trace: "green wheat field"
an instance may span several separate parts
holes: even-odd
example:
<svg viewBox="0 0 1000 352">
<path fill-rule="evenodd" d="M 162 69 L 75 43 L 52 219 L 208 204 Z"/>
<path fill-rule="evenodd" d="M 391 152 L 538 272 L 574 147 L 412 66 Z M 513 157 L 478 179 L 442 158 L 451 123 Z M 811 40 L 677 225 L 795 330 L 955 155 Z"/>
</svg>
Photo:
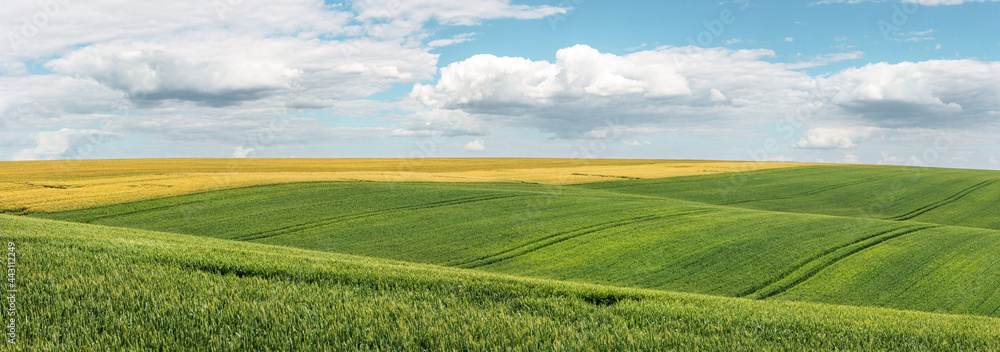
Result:
<svg viewBox="0 0 1000 352">
<path fill-rule="evenodd" d="M 660 178 L 614 177 L 592 183 L 355 181 L 280 183 L 221 189 L 56 212 L 10 210 L 0 216 L 0 238 L 16 247 L 16 344 L 4 344 L 9 351 L 198 350 L 295 351 L 299 350 L 612 351 L 930 350 L 1000 351 L 1000 172 L 891 166 L 809 165 Z M 43 176 L 4 176 L 0 170 L 0 183 L 42 185 Z"/>
</svg>

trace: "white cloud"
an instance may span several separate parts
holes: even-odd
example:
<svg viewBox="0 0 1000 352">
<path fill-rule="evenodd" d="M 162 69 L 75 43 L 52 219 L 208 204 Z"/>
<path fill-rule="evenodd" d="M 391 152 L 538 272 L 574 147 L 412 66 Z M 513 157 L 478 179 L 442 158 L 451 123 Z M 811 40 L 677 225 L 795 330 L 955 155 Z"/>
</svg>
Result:
<svg viewBox="0 0 1000 352">
<path fill-rule="evenodd" d="M 858 143 L 869 138 L 881 129 L 875 128 L 813 128 L 805 132 L 803 137 L 792 145 L 793 147 L 804 149 L 850 149 L 858 147 Z"/>
<path fill-rule="evenodd" d="M 35 137 L 36 147 L 22 150 L 13 155 L 12 160 L 43 160 L 84 158 L 100 144 L 109 141 L 118 139 L 117 135 L 102 130 L 90 129 L 77 130 L 64 128 L 57 131 L 38 132 Z"/>
<path fill-rule="evenodd" d="M 934 28 L 922 31 L 897 32 L 893 33 L 898 36 L 902 37 L 902 39 L 891 37 L 890 40 L 900 41 L 915 42 L 925 41 L 930 40 L 934 40 L 934 37 L 928 35 L 935 32 Z"/>
<path fill-rule="evenodd" d="M 447 0 L 414 0 L 408 1 L 386 0 L 358 0 L 353 3 L 353 7 L 358 13 L 357 20 L 369 23 L 365 28 L 370 32 L 381 37 L 403 36 L 419 31 L 427 21 L 433 20 L 440 24 L 452 26 L 467 26 L 476 25 L 485 20 L 505 18 L 522 19 L 536 19 L 567 12 L 569 8 L 544 5 L 540 6 L 516 5 L 510 4 L 509 0 L 479 0 L 475 1 Z"/>
<path fill-rule="evenodd" d="M 710 90 L 710 97 L 709 99 L 714 102 L 722 102 L 727 101 L 727 97 L 719 90 L 714 88 L 711 89 Z"/>
<path fill-rule="evenodd" d="M 247 158 L 250 153 L 255 151 L 255 148 L 243 148 L 242 146 L 238 146 L 234 149 L 233 153 L 232 158 Z"/>
<path fill-rule="evenodd" d="M 794 38 L 792 37 L 785 37 L 784 40 L 786 42 L 793 42 L 794 40 Z"/>
<path fill-rule="evenodd" d="M 231 7 L 224 7 L 221 12 L 212 4 L 221 2 L 192 0 L 146 3 L 124 2 L 109 0 L 82 1 L 57 1 L 62 5 L 50 15 L 48 21 L 14 50 L 8 43 L 6 34 L 13 33 L 22 36 L 22 23 L 14 19 L 33 16 L 41 11 L 40 4 L 52 2 L 20 1 L 7 2 L 0 9 L 0 18 L 13 20 L 0 22 L 0 32 L 5 34 L 0 53 L 0 62 L 15 58 L 38 58 L 58 56 L 82 46 L 96 43 L 144 41 L 152 39 L 166 39 L 181 33 L 195 32 L 200 36 L 218 36 L 222 33 L 242 33 L 257 37 L 292 35 L 303 37 L 314 37 L 320 34 L 344 34 L 353 14 L 349 12 L 336 10 L 316 0 L 289 0 L 278 3 L 265 0 L 244 0 Z"/>
<path fill-rule="evenodd" d="M 153 99 L 177 99 L 197 101 L 202 100 L 224 104 L 233 101 L 261 99 L 264 92 L 290 88 L 289 82 L 303 74 L 301 69 L 287 67 L 284 63 L 263 61 L 260 57 L 265 51 L 253 52 L 269 46 L 259 43 L 253 47 L 226 53 L 214 50 L 222 46 L 206 43 L 191 42 L 184 45 L 177 43 L 129 43 L 99 44 L 83 48 L 51 62 L 45 66 L 56 72 L 80 78 L 91 78 L 104 85 L 136 97 L 149 97 Z"/>
<path fill-rule="evenodd" d="M 319 0 L 245 0 L 231 7 L 214 7 L 221 2 L 188 0 L 148 3 L 97 0 L 84 2 L 60 1 L 61 7 L 44 27 L 13 50 L 5 40 L 0 43 L 0 129 L 20 142 L 6 145 L 4 154 L 36 159 L 70 157 L 80 138 L 101 119 L 116 119 L 117 127 L 106 136 L 145 135 L 158 142 L 227 145 L 213 149 L 225 154 L 237 144 L 234 155 L 264 152 L 268 144 L 326 142 L 357 138 L 459 136 L 484 140 L 493 126 L 532 129 L 553 133 L 554 139 L 614 137 L 616 142 L 648 145 L 643 136 L 656 134 L 744 136 L 758 126 L 769 125 L 800 108 L 809 108 L 817 126 L 941 127 L 967 128 L 996 122 L 1000 118 L 998 64 L 971 60 L 949 60 L 872 65 L 814 77 L 796 70 L 864 56 L 840 42 L 842 52 L 805 57 L 798 63 L 776 63 L 774 51 L 684 47 L 637 47 L 628 55 L 605 54 L 584 44 L 559 50 L 551 62 L 480 54 L 438 70 L 435 48 L 474 39 L 473 30 L 443 31 L 440 27 L 473 25 L 499 18 L 529 19 L 567 13 L 568 7 L 516 5 L 507 0 L 458 1 L 454 0 L 363 0 L 328 6 Z M 324 118 L 287 118 L 279 130 L 269 127 L 274 118 L 324 108 L 338 118 L 368 118 L 386 122 L 385 127 L 335 128 Z M 836 133 L 814 129 L 802 136 L 801 148 L 850 148 L 870 139 L 853 132 L 837 137 Z M 0 18 L 17 19 L 39 12 L 38 1 L 14 1 L 0 7 Z M 397 85 L 417 83 L 408 97 L 394 102 L 363 99 Z M 20 21 L 0 21 L 0 33 L 20 32 Z M 929 37 L 934 31 L 898 32 L 900 40 Z M 43 67 L 55 74 L 31 75 L 28 66 Z M 261 135 L 274 137 L 261 145 Z M 831 151 L 827 160 L 839 159 Z"/>
<path fill-rule="evenodd" d="M 427 46 L 434 47 L 439 47 L 457 44 L 473 40 L 476 33 L 464 33 L 462 34 L 456 35 L 451 38 L 447 39 L 441 39 L 430 41 Z"/>
<path fill-rule="evenodd" d="M 462 112 L 461 119 L 481 131 L 492 125 L 534 128 L 564 138 L 580 137 L 613 121 L 621 126 L 685 127 L 694 132 L 697 126 L 712 126 L 724 122 L 729 129 L 749 128 L 756 123 L 775 123 L 763 116 L 780 116 L 807 107 L 816 122 L 848 121 L 848 125 L 900 128 L 983 125 L 995 123 L 1000 112 L 995 102 L 1000 100 L 1000 63 L 971 60 L 942 60 L 894 64 L 880 63 L 815 77 L 794 70 L 800 68 L 862 57 L 861 51 L 815 56 L 812 62 L 794 64 L 766 62 L 773 52 L 762 50 L 731 50 L 723 48 L 665 47 L 623 55 L 604 54 L 583 44 L 557 51 L 555 62 L 529 60 L 524 58 L 478 55 L 443 68 L 435 85 L 416 84 L 409 96 L 439 114 L 448 111 Z M 837 131 L 820 129 L 806 134 L 794 144 L 798 148 L 853 148 L 874 130 L 855 129 L 844 135 Z M 427 114 L 416 120 L 427 120 Z"/>
<path fill-rule="evenodd" d="M 483 139 L 476 139 L 466 144 L 464 148 L 469 151 L 482 151 L 486 149 L 485 144 Z"/>
<path fill-rule="evenodd" d="M 835 62 L 858 59 L 863 57 L 864 53 L 860 51 L 855 51 L 851 52 L 847 52 L 827 54 L 821 54 L 810 57 L 806 60 L 801 62 L 787 64 L 788 69 L 798 69 L 824 66 Z"/>
<path fill-rule="evenodd" d="M 145 134 L 156 139 L 232 143 L 252 138 L 272 119 L 306 109 L 336 109 L 345 115 L 358 114 L 368 116 L 386 110 L 422 111 L 427 109 L 413 102 L 362 102 L 363 98 L 389 89 L 395 84 L 432 80 L 439 56 L 430 52 L 435 46 L 449 45 L 472 39 L 473 33 L 435 39 L 433 31 L 423 26 L 433 20 L 437 27 L 477 24 L 487 20 L 505 18 L 529 19 L 567 12 L 563 7 L 517 5 L 505 0 L 456 1 L 436 0 L 407 1 L 369 0 L 330 6 L 319 0 L 291 0 L 285 1 L 245 0 L 238 2 L 186 0 L 144 3 L 97 0 L 84 2 L 59 1 L 45 25 L 22 39 L 19 18 L 29 18 L 40 11 L 38 1 L 13 1 L 0 7 L 0 28 L 5 35 L 0 45 L 0 129 L 20 131 L 91 126 L 98 120 L 126 115 L 114 133 Z M 288 126 L 282 135 L 307 137 L 342 136 L 343 129 L 334 129 L 304 118 Z M 462 119 L 451 115 L 430 118 L 425 110 L 422 122 L 431 122 L 426 128 L 460 128 Z M 28 60 L 55 73 L 47 75 L 30 75 L 25 64 Z M 367 135 L 390 135 L 392 128 L 355 131 Z M 7 41 L 9 33 L 17 33 L 16 49 Z M 471 125 L 462 131 L 481 134 L 483 130 Z M 23 152 L 22 156 L 45 157 L 50 154 Z"/>
<path fill-rule="evenodd" d="M 841 161 L 844 163 L 857 164 L 861 163 L 860 162 L 860 158 L 857 156 L 852 154 L 846 153 L 845 152 L 844 156 Z"/>
<path fill-rule="evenodd" d="M 1000 99 L 1000 63 L 971 60 L 935 60 L 914 63 L 906 62 L 895 64 L 880 63 L 844 70 L 827 78 L 819 77 L 821 87 L 834 106 L 846 113 L 861 116 L 880 125 L 891 127 L 924 126 L 994 122 Z"/>
<path fill-rule="evenodd" d="M 990 157 L 989 162 L 989 163 L 994 164 L 1000 164 L 1000 161 L 997 160 L 996 157 Z"/>
<path fill-rule="evenodd" d="M 466 135 L 481 136 L 487 134 L 488 130 L 484 122 L 480 119 L 462 110 L 432 109 L 431 110 L 419 111 L 405 118 L 405 119 L 399 123 L 409 131 L 433 131 L 437 134 L 442 134 L 446 136 L 453 136 Z"/>
<path fill-rule="evenodd" d="M 882 158 L 877 164 L 899 165 L 916 166 L 927 166 L 915 155 L 911 155 L 908 157 L 900 157 L 894 156 L 884 152 L 881 152 Z"/>
<path fill-rule="evenodd" d="M 355 42 L 325 42 L 295 38 L 211 38 L 191 37 L 178 41 L 115 43 L 97 44 L 80 49 L 48 63 L 46 67 L 56 72 L 83 79 L 92 79 L 110 88 L 126 93 L 134 100 L 152 102 L 171 100 L 193 101 L 204 105 L 223 106 L 282 95 L 294 94 L 300 102 L 312 102 L 320 107 L 323 98 L 360 98 L 388 88 L 390 84 L 430 78 L 435 69 L 436 56 L 418 48 L 409 48 L 400 43 L 386 41 L 365 43 L 365 50 L 348 54 L 358 49 Z M 284 55 L 296 51 L 299 55 Z"/>
<path fill-rule="evenodd" d="M 630 146 L 634 146 L 651 145 L 651 142 L 647 141 L 643 141 L 641 142 L 637 140 L 632 140 L 634 141 L 624 141 L 623 143 L 626 145 Z"/>
<path fill-rule="evenodd" d="M 31 75 L 27 76 L 0 76 L 0 130 L 24 130 L 53 129 L 65 126 L 66 118 L 78 123 L 92 123 L 100 117 L 88 117 L 84 115 L 104 111 L 121 110 L 120 103 L 124 103 L 123 94 L 101 85 L 94 80 L 86 79 L 76 79 L 59 75 Z"/>
<path fill-rule="evenodd" d="M 785 64 L 770 63 L 762 59 L 775 54 L 768 50 L 731 50 L 723 48 L 665 47 L 620 56 L 601 52 L 583 44 L 557 51 L 555 62 L 529 60 L 524 58 L 477 55 L 441 69 L 440 78 L 435 85 L 415 85 L 410 96 L 433 109 L 462 111 L 479 121 L 530 127 L 567 136 L 582 134 L 606 124 L 608 120 L 620 119 L 627 125 L 706 122 L 706 116 L 721 119 L 779 113 L 789 106 L 803 103 L 813 80 L 808 75 L 787 69 Z"/>
</svg>

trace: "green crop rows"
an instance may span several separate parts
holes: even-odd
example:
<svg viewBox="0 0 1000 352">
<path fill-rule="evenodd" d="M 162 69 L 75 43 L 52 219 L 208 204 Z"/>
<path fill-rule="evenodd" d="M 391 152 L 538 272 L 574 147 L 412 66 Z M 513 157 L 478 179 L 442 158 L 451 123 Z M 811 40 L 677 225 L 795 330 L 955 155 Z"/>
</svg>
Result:
<svg viewBox="0 0 1000 352">
<path fill-rule="evenodd" d="M 33 216 L 50 220 L 5 216 L 1 230 L 45 258 L 46 270 L 25 269 L 36 303 L 51 309 L 24 327 L 25 340 L 37 346 L 111 346 L 145 348 L 173 338 L 204 349 L 319 349 L 332 346 L 339 349 L 612 350 L 906 349 L 911 350 L 996 349 L 1000 312 L 1000 216 L 1000 173 L 983 171 L 871 166 L 811 166 L 652 180 L 625 180 L 583 185 L 327 182 L 258 186 Z M 95 324 L 86 334 L 59 335 L 75 323 L 64 300 L 83 301 Z M 132 324 L 141 338 L 119 339 L 116 334 Z"/>
<path fill-rule="evenodd" d="M 309 350 L 707 350 L 992 350 L 1000 348 L 1000 319 L 790 302 L 758 301 L 511 277 L 473 271 L 183 235 L 68 223 L 0 215 L 0 235 L 17 244 L 21 261 L 18 349 L 26 351 L 55 350 L 243 350 L 266 351 Z"/>
</svg>

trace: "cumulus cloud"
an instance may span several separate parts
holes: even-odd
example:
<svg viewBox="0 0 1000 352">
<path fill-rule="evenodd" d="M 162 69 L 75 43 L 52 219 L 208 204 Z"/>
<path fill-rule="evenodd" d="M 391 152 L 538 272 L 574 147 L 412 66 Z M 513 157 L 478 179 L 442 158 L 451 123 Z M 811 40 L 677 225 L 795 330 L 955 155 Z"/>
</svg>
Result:
<svg viewBox="0 0 1000 352">
<path fill-rule="evenodd" d="M 135 98 L 155 100 L 176 99 L 207 102 L 211 105 L 223 105 L 242 100 L 254 100 L 263 97 L 266 92 L 289 88 L 290 81 L 302 75 L 302 69 L 288 67 L 284 63 L 259 59 L 261 52 L 253 53 L 266 45 L 241 49 L 236 52 L 220 53 L 217 46 L 188 43 L 184 45 L 157 43 L 112 43 L 92 45 L 71 53 L 65 57 L 51 61 L 46 67 L 56 72 L 79 78 L 90 78 L 110 88 L 124 92 Z"/>
<path fill-rule="evenodd" d="M 77 130 L 64 128 L 57 131 L 47 131 L 37 133 L 35 138 L 36 146 L 32 148 L 21 150 L 13 155 L 12 160 L 47 160 L 80 158 L 87 157 L 97 145 L 109 141 L 118 139 L 117 135 L 102 130 L 88 129 Z"/>
<path fill-rule="evenodd" d="M 703 123 L 710 119 L 778 113 L 782 107 L 803 102 L 814 80 L 807 75 L 763 59 L 775 55 L 770 50 L 731 50 L 723 48 L 665 47 L 621 56 L 602 52 L 585 45 L 577 45 L 557 51 L 555 62 L 529 60 L 524 58 L 478 55 L 442 68 L 436 85 L 415 84 L 410 97 L 434 109 L 462 111 L 480 121 L 531 127 L 563 136 L 579 136 L 614 119 L 619 119 L 632 126 L 648 123 Z"/>
<path fill-rule="evenodd" d="M 287 37 L 283 38 L 227 38 L 223 41 L 199 38 L 187 38 L 181 42 L 139 42 L 94 44 L 47 63 L 46 67 L 55 72 L 82 79 L 91 79 L 113 89 L 126 93 L 130 98 L 142 102 L 157 102 L 173 100 L 190 101 L 211 106 L 227 106 L 269 97 L 293 95 L 298 99 L 293 102 L 301 106 L 317 108 L 330 103 L 322 98 L 359 98 L 388 88 L 390 84 L 430 78 L 435 69 L 436 56 L 421 49 L 408 47 L 396 42 L 380 42 L 366 43 L 366 51 L 350 54 L 357 44 L 349 42 L 324 42 Z M 297 52 L 301 55 L 284 55 L 289 52 Z"/>
<path fill-rule="evenodd" d="M 464 148 L 469 151 L 482 151 L 486 149 L 484 140 L 482 139 L 476 139 L 466 144 Z"/>
<path fill-rule="evenodd" d="M 48 129 L 64 126 L 64 116 L 74 116 L 74 120 L 85 123 L 93 123 L 96 118 L 87 118 L 82 116 L 98 112 L 119 110 L 123 101 L 122 93 L 101 85 L 96 81 L 88 79 L 79 79 L 58 75 L 31 75 L 29 76 L 0 76 L 0 127 L 7 130 Z"/>
<path fill-rule="evenodd" d="M 368 96 L 391 89 L 392 85 L 430 80 L 437 69 L 438 54 L 431 54 L 432 48 L 472 40 L 474 32 L 439 39 L 424 24 L 434 22 L 435 26 L 466 26 L 500 18 L 533 19 L 566 12 L 569 8 L 511 4 L 509 0 L 449 1 L 442 0 L 400 1 L 369 0 L 329 5 L 320 0 L 212 2 L 185 0 L 144 4 L 106 0 L 81 2 L 55 2 L 58 8 L 42 9 L 36 1 L 15 1 L 0 7 L 0 18 L 30 18 L 42 10 L 48 21 L 25 32 L 17 20 L 0 22 L 0 33 L 6 34 L 0 45 L 0 129 L 16 131 L 34 131 L 64 127 L 83 128 L 110 117 L 120 121 L 114 133 L 123 135 L 142 134 L 160 140 L 211 143 L 235 143 L 256 138 L 272 119 L 307 109 L 334 109 L 346 115 L 369 115 L 389 110 L 416 111 L 412 119 L 397 122 L 408 131 L 422 123 L 422 129 L 438 135 L 441 128 L 460 133 L 482 135 L 485 130 L 460 113 L 408 108 L 407 103 L 364 100 Z M 315 119 L 293 119 L 272 143 L 296 143 L 359 136 L 390 136 L 393 128 L 332 128 Z M 56 155 L 48 145 L 55 145 L 48 133 L 39 135 L 46 139 L 41 149 L 19 152 L 23 158 L 46 158 Z M 26 61 L 55 73 L 43 75 L 30 74 Z"/>
<path fill-rule="evenodd" d="M 755 123 L 774 123 L 774 118 L 807 106 L 816 121 L 853 121 L 855 125 L 882 128 L 937 128 L 948 126 L 988 125 L 997 122 L 1000 110 L 1000 63 L 971 60 L 941 60 L 892 64 L 878 63 L 815 77 L 795 70 L 842 60 L 860 58 L 864 54 L 858 51 L 817 56 L 806 62 L 793 64 L 768 62 L 774 53 L 766 50 L 731 50 L 723 48 L 665 47 L 623 55 L 605 54 L 584 44 L 558 50 L 554 62 L 488 55 L 477 55 L 442 68 L 437 84 L 416 84 L 409 96 L 434 111 L 415 118 L 420 121 L 452 110 L 468 126 L 477 126 L 477 131 L 485 131 L 489 125 L 527 127 L 553 133 L 560 138 L 585 137 L 613 120 L 626 127 L 647 126 L 696 128 L 724 121 L 730 129 L 749 128 Z M 853 148 L 874 130 L 817 130 L 806 133 L 793 147 L 808 149 Z"/>
<path fill-rule="evenodd" d="M 819 78 L 823 90 L 832 104 L 844 112 L 860 116 L 879 125 L 893 127 L 965 125 L 974 122 L 995 121 L 1000 108 L 996 102 L 1000 100 L 1000 63 L 971 60 L 933 60 L 921 62 L 904 62 L 897 64 L 879 63 L 845 70 L 826 78 Z"/>
</svg>

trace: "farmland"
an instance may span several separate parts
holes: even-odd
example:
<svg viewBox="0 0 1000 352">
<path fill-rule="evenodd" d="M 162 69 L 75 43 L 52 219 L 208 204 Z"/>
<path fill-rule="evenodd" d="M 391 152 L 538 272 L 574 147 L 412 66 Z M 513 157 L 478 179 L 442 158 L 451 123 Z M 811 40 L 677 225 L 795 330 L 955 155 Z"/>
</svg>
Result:
<svg viewBox="0 0 1000 352">
<path fill-rule="evenodd" d="M 423 182 L 572 184 L 627 179 L 636 179 L 709 174 L 802 166 L 796 163 L 704 161 L 551 159 L 486 158 L 480 159 L 419 159 L 147 159 L 125 160 L 74 160 L 6 162 L 0 170 L 0 213 L 16 214 L 63 211 L 258 185 L 327 181 Z"/>
<path fill-rule="evenodd" d="M 683 177 L 627 182 L 593 183 L 583 187 L 637 195 L 670 197 L 720 205 L 775 211 L 873 218 L 897 221 L 916 221 L 961 226 L 1000 229 L 1000 219 L 993 210 L 1000 208 L 1000 173 L 995 171 L 943 169 L 888 166 L 851 165 L 847 166 L 813 166 L 791 169 L 762 170 L 736 174 L 722 174 L 697 177 Z"/>
<path fill-rule="evenodd" d="M 671 182 L 630 180 L 577 186 L 518 184 L 392 183 L 352 182 L 294 184 L 254 187 L 44 215 L 48 218 L 262 243 L 559 280 L 739 297 L 798 300 L 994 316 L 1000 315 L 1000 300 L 993 288 L 1000 287 L 1000 270 L 991 258 L 1000 257 L 1000 231 L 866 217 L 818 215 L 830 208 L 808 208 L 809 196 L 802 196 L 799 213 L 740 208 L 745 202 L 726 205 L 670 198 L 661 188 Z M 821 189 L 872 178 L 872 168 L 814 166 L 758 172 L 777 176 L 762 179 L 759 187 L 805 178 Z M 940 182 L 931 174 L 926 191 L 947 199 L 950 189 L 939 191 L 942 182 L 963 188 L 960 177 L 948 172 Z M 680 179 L 686 190 L 715 184 L 716 175 Z M 900 212 L 937 200 L 930 195 L 898 206 Z M 905 169 L 883 170 L 879 178 L 909 177 Z M 831 168 L 849 176 L 838 178 L 805 177 L 830 173 Z M 972 172 L 968 183 L 981 183 L 978 173 Z M 748 184 L 745 197 L 755 197 L 758 193 Z M 850 192 L 850 186 L 829 191 Z"/>
<path fill-rule="evenodd" d="M 207 342 L 202 348 L 284 349 L 280 346 L 311 348 L 336 342 L 349 349 L 671 349 L 896 349 L 996 349 L 1000 306 L 1000 222 L 992 211 L 1000 200 L 1000 172 L 859 165 L 779 164 L 746 168 L 751 163 L 605 160 L 577 166 L 566 160 L 484 159 L 463 167 L 458 159 L 411 169 L 407 179 L 365 179 L 354 176 L 392 173 L 379 167 L 398 162 L 357 163 L 267 164 L 222 172 L 219 161 L 195 160 L 188 171 L 174 161 L 147 160 L 137 164 L 83 168 L 65 180 L 46 179 L 22 164 L 6 178 L 36 185 L 83 182 L 119 187 L 122 180 L 169 176 L 174 188 L 185 182 L 204 185 L 198 177 L 277 177 L 211 187 L 82 202 L 61 192 L 71 188 L 46 188 L 33 205 L 0 217 L 0 234 L 23 242 L 24 255 L 53 259 L 27 264 L 25 284 L 44 294 L 30 306 L 68 307 L 52 304 L 70 297 L 85 299 L 102 323 L 94 332 L 118 331 L 137 323 L 150 341 L 178 340 Z M 81 323 L 49 307 L 30 338 L 36 346 L 55 346 L 53 330 Z M 107 337 L 68 337 L 60 342 L 78 346 L 150 347 Z M 29 199 L 10 190 L 0 190 L 0 197 Z M 316 339 L 298 339 L 302 331 Z"/>
<path fill-rule="evenodd" d="M 404 350 L 435 349 L 541 351 L 548 350 L 863 350 L 994 350 L 1000 347 L 1000 319 L 792 302 L 761 301 L 521 278 L 466 270 L 183 235 L 52 221 L 0 215 L 0 236 L 17 244 L 21 261 L 18 350 L 156 350 L 164 346 L 187 350 Z"/>
</svg>

